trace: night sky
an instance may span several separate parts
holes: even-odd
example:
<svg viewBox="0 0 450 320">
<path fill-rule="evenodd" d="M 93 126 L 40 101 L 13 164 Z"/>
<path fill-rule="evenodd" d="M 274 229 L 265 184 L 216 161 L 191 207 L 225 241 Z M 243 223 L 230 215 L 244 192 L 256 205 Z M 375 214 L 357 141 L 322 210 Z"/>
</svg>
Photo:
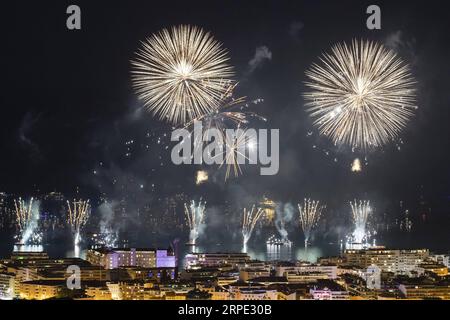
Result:
<svg viewBox="0 0 450 320">
<path fill-rule="evenodd" d="M 137 198 L 148 199 L 183 191 L 193 197 L 204 197 L 210 202 L 234 201 L 245 206 L 264 195 L 283 202 L 297 202 L 310 196 L 328 203 L 328 217 L 348 209 L 348 201 L 357 198 L 371 199 L 378 215 L 386 212 L 395 214 L 395 207 L 402 199 L 416 215 L 425 208 L 431 208 L 433 225 L 440 240 L 449 243 L 450 211 L 450 151 L 448 144 L 450 133 L 450 57 L 449 17 L 443 1 L 292 1 L 211 1 L 204 1 L 100 1 L 33 1 L 2 4 L 0 32 L 2 44 L 1 59 L 0 191 L 29 195 L 57 190 L 69 195 L 78 190 L 87 197 L 95 197 L 104 191 L 111 199 L 136 192 Z M 181 24 L 193 24 L 208 30 L 227 48 L 239 82 L 238 93 L 252 99 L 261 98 L 265 101 L 254 108 L 269 120 L 260 127 L 280 129 L 280 170 L 277 176 L 259 176 L 259 168 L 243 167 L 244 175 L 224 183 L 222 173 L 210 167 L 211 180 L 203 186 L 195 186 L 195 173 L 199 166 L 175 166 L 170 163 L 170 151 L 149 137 L 170 133 L 171 127 L 146 114 L 131 87 L 130 62 L 141 40 L 163 28 Z M 305 111 L 302 95 L 305 70 L 336 42 L 366 39 L 382 42 L 408 62 L 418 83 L 418 112 L 401 135 L 401 139 L 365 155 L 334 145 L 325 137 L 319 136 Z M 82 13 L 82 31 L 69 31 L 66 27 L 66 7 L 71 4 L 80 5 Z M 382 30 L 374 31 L 366 29 L 367 5 L 379 4 L 382 11 Z M 357 175 L 351 172 L 350 165 L 355 157 L 367 158 L 368 165 Z M 253 68 L 249 63 L 264 46 L 271 54 Z M 130 151 L 125 143 L 132 140 Z"/>
</svg>

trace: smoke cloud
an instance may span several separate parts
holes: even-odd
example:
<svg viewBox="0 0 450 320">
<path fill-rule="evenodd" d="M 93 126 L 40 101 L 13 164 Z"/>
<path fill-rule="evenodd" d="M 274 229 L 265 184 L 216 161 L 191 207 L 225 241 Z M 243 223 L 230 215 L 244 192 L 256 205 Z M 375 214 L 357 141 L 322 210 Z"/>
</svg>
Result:
<svg viewBox="0 0 450 320">
<path fill-rule="evenodd" d="M 289 240 L 288 237 L 289 234 L 286 228 L 286 225 L 293 221 L 295 213 L 295 209 L 293 205 L 290 203 L 278 203 L 276 207 L 276 215 L 275 226 L 283 240 Z"/>
<path fill-rule="evenodd" d="M 272 60 L 272 53 L 267 46 L 261 46 L 256 48 L 255 54 L 253 58 L 249 61 L 248 66 L 249 66 L 247 74 L 248 75 L 252 73 L 264 63 L 264 62 Z"/>
</svg>

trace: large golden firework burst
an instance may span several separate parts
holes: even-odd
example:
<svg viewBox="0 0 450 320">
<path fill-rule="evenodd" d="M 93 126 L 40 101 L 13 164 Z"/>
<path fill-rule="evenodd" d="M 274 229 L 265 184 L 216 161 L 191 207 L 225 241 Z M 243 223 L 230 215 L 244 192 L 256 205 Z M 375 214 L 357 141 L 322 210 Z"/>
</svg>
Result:
<svg viewBox="0 0 450 320">
<path fill-rule="evenodd" d="M 215 40 L 210 34 L 195 26 L 182 25 L 173 27 L 169 30 L 165 29 L 153 35 L 143 42 L 132 63 L 132 78 L 133 86 L 138 96 L 144 103 L 147 109 L 160 119 L 176 125 L 185 124 L 193 119 L 200 117 L 217 109 L 221 100 L 226 93 L 227 89 L 233 75 L 232 67 L 228 63 L 229 58 L 226 51 L 219 42 Z"/>
<path fill-rule="evenodd" d="M 306 74 L 309 79 L 305 84 L 310 90 L 305 95 L 307 110 L 321 134 L 330 137 L 337 144 L 346 144 L 354 148 L 379 147 L 396 138 L 412 116 L 416 107 L 415 92 L 415 82 L 411 74 L 409 66 L 400 59 L 394 52 L 375 42 L 354 40 L 350 45 L 343 43 L 333 46 L 331 53 L 323 54 L 318 64 L 313 64 Z"/>
</svg>

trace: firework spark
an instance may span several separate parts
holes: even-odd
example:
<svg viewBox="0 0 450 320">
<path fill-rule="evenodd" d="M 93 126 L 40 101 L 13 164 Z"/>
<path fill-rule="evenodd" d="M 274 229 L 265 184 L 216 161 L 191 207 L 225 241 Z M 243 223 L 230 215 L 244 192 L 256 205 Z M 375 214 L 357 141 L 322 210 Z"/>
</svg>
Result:
<svg viewBox="0 0 450 320">
<path fill-rule="evenodd" d="M 219 167 L 219 169 L 225 165 L 226 165 L 225 180 L 227 180 L 233 173 L 235 178 L 242 174 L 242 169 L 240 164 L 245 162 L 247 160 L 252 162 L 252 158 L 247 155 L 248 154 L 255 151 L 257 147 L 257 141 L 256 136 L 254 131 L 245 129 L 238 127 L 234 134 L 226 134 L 224 138 L 225 142 L 225 151 L 222 153 L 220 153 L 216 156 L 221 156 L 223 160 Z"/>
<path fill-rule="evenodd" d="M 242 232 L 243 238 L 243 245 L 244 251 L 246 251 L 246 247 L 249 240 L 257 223 L 262 216 L 264 212 L 264 208 L 256 208 L 255 205 L 250 209 L 252 210 L 246 210 L 248 209 L 244 208 L 243 215 Z"/>
<path fill-rule="evenodd" d="M 314 120 L 314 125 L 319 128 L 320 133 L 331 138 L 335 144 L 346 144 L 354 148 L 379 147 L 396 138 L 412 116 L 417 108 L 415 104 L 415 82 L 411 74 L 409 66 L 405 63 L 393 52 L 378 43 L 354 40 L 351 45 L 344 44 L 338 44 L 333 47 L 331 54 L 324 54 L 321 59 L 321 64 L 315 64 L 305 73 L 309 79 L 306 85 L 311 90 L 304 95 L 307 102 L 307 111 Z"/>
<path fill-rule="evenodd" d="M 356 158 L 352 163 L 351 167 L 351 171 L 357 173 L 357 172 L 361 172 L 362 170 L 362 166 L 361 162 L 359 158 Z"/>
<path fill-rule="evenodd" d="M 67 219 L 68 223 L 71 227 L 74 237 L 74 245 L 76 246 L 80 243 L 81 239 L 81 230 L 85 225 L 89 217 L 90 213 L 90 207 L 89 200 L 85 201 L 81 200 L 75 200 L 71 203 L 67 200 L 68 210 L 68 215 Z"/>
<path fill-rule="evenodd" d="M 190 235 L 189 244 L 195 245 L 197 240 L 204 225 L 205 211 L 206 207 L 206 203 L 201 200 L 197 204 L 193 199 L 189 205 L 186 202 L 185 207 L 185 213 L 187 221 L 187 224 L 190 230 Z"/>
<path fill-rule="evenodd" d="M 19 200 L 14 200 L 15 209 L 16 215 L 16 219 L 19 230 L 18 238 L 22 244 L 27 244 L 31 240 L 35 244 L 41 241 L 42 236 L 34 230 L 38 227 L 39 211 L 33 205 L 34 198 L 31 198 L 28 204 L 21 198 L 17 199 Z"/>
<path fill-rule="evenodd" d="M 316 201 L 308 199 L 304 199 L 304 205 L 298 204 L 301 228 L 303 229 L 305 240 L 305 248 L 307 247 L 310 236 L 312 231 L 317 224 L 321 216 L 322 211 L 326 206 L 321 206 L 319 201 Z"/>
<path fill-rule="evenodd" d="M 32 214 L 33 212 L 32 210 L 33 198 L 31 198 L 27 206 L 26 202 L 20 198 L 19 199 L 18 201 L 14 200 L 15 207 L 16 213 L 16 217 L 17 223 L 19 227 L 20 232 L 23 232 L 28 226 L 32 218 Z"/>
<path fill-rule="evenodd" d="M 226 85 L 224 87 L 225 92 L 219 102 L 217 108 L 206 114 L 198 117 L 189 122 L 185 127 L 188 128 L 192 128 L 195 121 L 201 121 L 204 129 L 207 130 L 213 128 L 215 128 L 223 132 L 228 128 L 248 124 L 251 118 L 266 121 L 268 120 L 254 112 L 245 110 L 251 105 L 255 105 L 261 102 L 263 100 L 259 99 L 247 103 L 246 97 L 235 97 L 234 93 L 237 83 L 234 84 Z"/>
<path fill-rule="evenodd" d="M 202 170 L 198 170 L 196 174 L 196 184 L 197 186 L 207 182 L 209 178 L 208 173 L 208 172 Z"/>
<path fill-rule="evenodd" d="M 355 229 L 354 228 L 353 235 L 354 241 L 357 243 L 361 243 L 365 240 L 366 236 L 366 226 L 368 218 L 372 211 L 369 201 L 365 201 L 359 200 L 361 201 L 354 200 L 354 202 L 350 202 Z"/>
<path fill-rule="evenodd" d="M 227 89 L 224 83 L 231 83 L 230 79 L 233 75 L 232 67 L 228 63 L 229 58 L 226 51 L 210 34 L 195 26 L 183 25 L 163 30 L 144 41 L 136 54 L 136 58 L 132 63 L 132 79 L 134 88 L 139 97 L 145 104 L 146 108 L 161 120 L 165 120 L 175 125 L 184 124 L 194 119 L 209 113 L 217 109 L 220 101 L 225 94 Z"/>
</svg>

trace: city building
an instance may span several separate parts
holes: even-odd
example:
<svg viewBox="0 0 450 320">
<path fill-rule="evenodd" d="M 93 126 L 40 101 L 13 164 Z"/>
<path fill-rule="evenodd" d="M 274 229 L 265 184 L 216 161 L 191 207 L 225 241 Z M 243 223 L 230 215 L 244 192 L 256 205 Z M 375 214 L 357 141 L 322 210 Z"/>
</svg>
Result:
<svg viewBox="0 0 450 320">
<path fill-rule="evenodd" d="M 106 284 L 106 282 L 95 285 L 90 285 L 86 286 L 85 291 L 85 293 L 89 300 L 112 300 L 112 297 L 111 292 Z"/>
<path fill-rule="evenodd" d="M 417 273 L 421 275 L 427 273 L 431 273 L 437 276 L 441 277 L 445 277 L 449 274 L 448 269 L 445 265 L 433 262 L 427 262 L 420 264 L 417 268 Z"/>
<path fill-rule="evenodd" d="M 56 298 L 66 285 L 65 281 L 55 280 L 37 280 L 33 281 L 27 281 L 19 283 L 19 296 L 21 299 L 34 300 L 43 300 L 52 298 Z"/>
<path fill-rule="evenodd" d="M 86 260 L 93 264 L 102 266 L 106 269 L 115 269 L 121 267 L 133 266 L 146 268 L 169 267 L 176 268 L 176 257 L 172 252 L 166 249 L 129 248 L 112 249 L 108 249 L 91 249 L 87 251 Z"/>
<path fill-rule="evenodd" d="M 305 274 L 309 273 L 320 274 L 325 274 L 328 279 L 337 279 L 337 265 L 321 265 L 313 264 L 299 263 L 297 264 L 278 264 L 275 268 L 275 272 L 277 276 L 284 276 L 289 273 L 290 274 Z"/>
<path fill-rule="evenodd" d="M 406 299 L 410 299 L 414 300 L 419 299 L 437 299 L 450 300 L 450 284 L 446 283 L 447 284 L 426 284 L 417 283 L 413 284 L 400 284 L 399 289 L 400 291 Z"/>
<path fill-rule="evenodd" d="M 347 291 L 334 291 L 330 289 L 326 288 L 322 289 L 310 289 L 310 294 L 313 300 L 347 300 L 349 299 L 349 295 Z"/>
<path fill-rule="evenodd" d="M 108 280 L 117 282 L 118 281 L 139 280 L 143 281 L 147 281 L 157 283 L 174 280 L 176 279 L 178 273 L 176 268 L 154 268 L 132 267 L 120 267 L 122 268 L 110 269 L 108 271 Z"/>
<path fill-rule="evenodd" d="M 316 272 L 304 272 L 290 271 L 284 273 L 288 283 L 314 283 L 320 280 L 325 280 L 329 279 L 328 275 L 324 273 Z"/>
<path fill-rule="evenodd" d="M 347 300 L 350 296 L 348 291 L 334 281 L 324 280 L 325 281 L 320 281 L 316 284 L 310 288 L 309 294 L 313 300 Z"/>
<path fill-rule="evenodd" d="M 125 282 L 116 282 L 118 283 L 111 282 L 107 282 L 107 286 L 111 294 L 111 300 L 150 300 L 160 296 L 159 291 L 154 289 L 152 283 L 148 283 L 141 281 L 129 281 Z"/>
<path fill-rule="evenodd" d="M 250 268 L 240 269 L 240 274 L 239 279 L 243 281 L 246 281 L 251 280 L 255 278 L 264 277 L 268 277 L 272 274 L 271 273 L 270 269 L 263 269 L 255 268 L 257 269 Z"/>
<path fill-rule="evenodd" d="M 250 256 L 245 253 L 191 253 L 186 256 L 186 269 L 194 268 L 192 267 L 197 266 L 217 266 L 228 265 L 237 267 L 240 265 L 245 264 L 251 260 Z"/>
<path fill-rule="evenodd" d="M 428 258 L 430 252 L 426 249 L 408 250 L 398 250 L 382 248 L 368 248 L 370 249 L 352 250 L 345 250 L 344 257 L 346 258 L 347 264 L 359 267 L 364 269 L 372 265 L 377 265 L 384 272 L 391 272 L 397 275 L 409 275 L 413 271 Z"/>
<path fill-rule="evenodd" d="M 15 275 L 12 273 L 0 273 L 0 300 L 10 300 L 14 298 L 15 294 Z"/>
<path fill-rule="evenodd" d="M 450 268 L 450 255 L 440 254 L 432 254 L 434 255 L 430 255 L 429 258 L 430 260 L 443 265 L 447 267 L 448 268 Z"/>
<path fill-rule="evenodd" d="M 234 296 L 234 300 L 277 300 L 278 298 L 278 294 L 276 290 L 245 288 L 240 288 L 239 290 L 235 292 Z"/>
</svg>

